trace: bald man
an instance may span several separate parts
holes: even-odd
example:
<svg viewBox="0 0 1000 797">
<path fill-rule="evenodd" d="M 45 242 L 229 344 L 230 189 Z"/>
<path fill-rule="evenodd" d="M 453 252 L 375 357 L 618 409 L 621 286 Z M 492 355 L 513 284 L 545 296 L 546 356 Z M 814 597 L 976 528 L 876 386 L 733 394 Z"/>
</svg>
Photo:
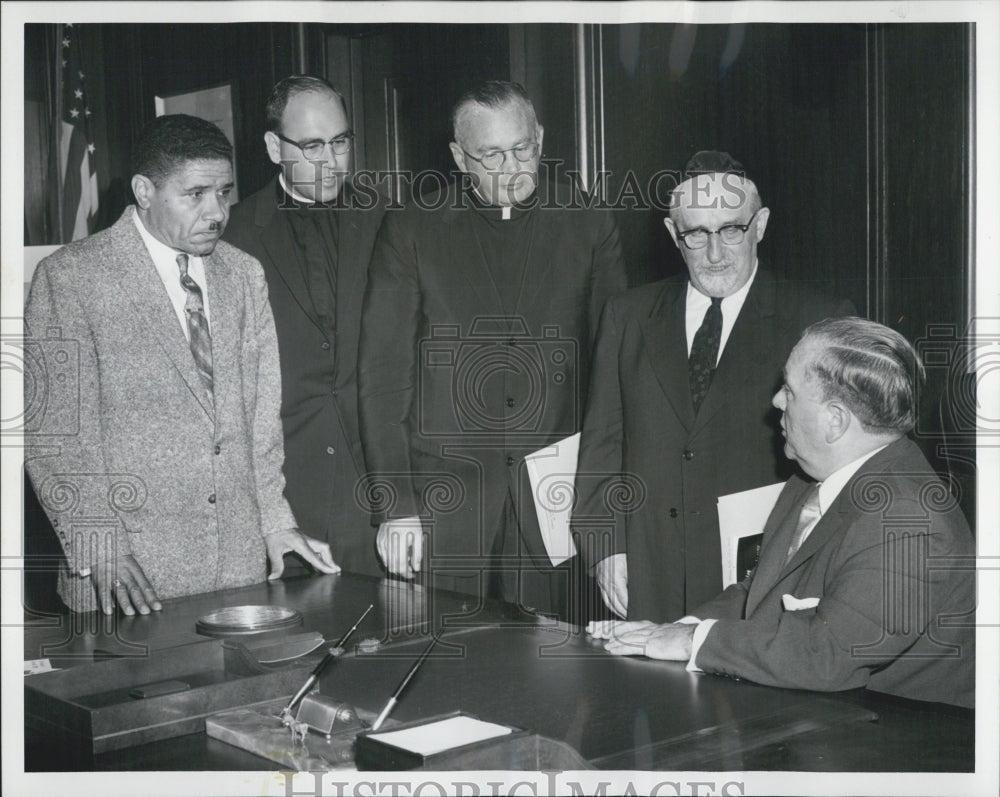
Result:
<svg viewBox="0 0 1000 797">
<path fill-rule="evenodd" d="M 581 535 L 584 558 L 593 566 L 606 606 L 617 615 L 635 620 L 674 621 L 722 589 L 721 553 L 716 498 L 789 478 L 792 470 L 777 446 L 777 418 L 770 405 L 786 358 L 805 327 L 822 318 L 854 314 L 851 302 L 836 302 L 801 285 L 778 280 L 759 265 L 758 252 L 770 215 L 742 166 L 727 153 L 704 151 L 693 156 L 672 196 L 671 211 L 664 224 L 687 265 L 687 275 L 637 288 L 607 302 L 598 335 L 579 457 L 574 527 Z M 615 482 L 629 485 L 625 501 L 616 501 Z"/>
</svg>

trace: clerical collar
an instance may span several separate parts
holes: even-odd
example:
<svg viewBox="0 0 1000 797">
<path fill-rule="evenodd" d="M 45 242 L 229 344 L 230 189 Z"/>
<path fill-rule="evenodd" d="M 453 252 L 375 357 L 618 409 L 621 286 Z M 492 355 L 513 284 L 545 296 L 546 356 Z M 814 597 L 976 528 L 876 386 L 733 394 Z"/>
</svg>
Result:
<svg viewBox="0 0 1000 797">
<path fill-rule="evenodd" d="M 513 206 L 501 206 L 491 205 L 485 202 L 474 189 L 469 189 L 467 193 L 471 200 L 472 205 L 481 216 L 490 221 L 496 222 L 500 221 L 519 220 L 529 215 L 539 201 L 534 190 L 524 202 Z"/>
<path fill-rule="evenodd" d="M 306 198 L 293 189 L 289 188 L 284 179 L 283 173 L 279 173 L 278 178 L 279 189 L 278 194 L 278 203 L 281 208 L 291 207 L 300 209 L 305 207 L 316 206 L 327 208 L 333 208 L 344 207 L 344 186 L 342 185 L 339 194 L 330 202 L 319 202 Z"/>
</svg>

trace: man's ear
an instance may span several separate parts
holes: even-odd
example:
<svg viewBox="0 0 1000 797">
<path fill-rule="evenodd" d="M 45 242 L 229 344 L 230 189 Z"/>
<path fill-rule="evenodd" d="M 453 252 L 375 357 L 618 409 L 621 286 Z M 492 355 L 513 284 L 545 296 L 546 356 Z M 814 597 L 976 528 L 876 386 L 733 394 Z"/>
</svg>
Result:
<svg viewBox="0 0 1000 797">
<path fill-rule="evenodd" d="M 842 438 L 848 431 L 853 421 L 853 415 L 845 405 L 836 399 L 827 402 L 825 406 L 826 419 L 825 442 L 830 445 Z"/>
<path fill-rule="evenodd" d="M 277 164 L 281 164 L 280 140 L 275 133 L 271 131 L 267 131 L 264 135 L 264 140 L 268 156 L 273 163 Z"/>
<path fill-rule="evenodd" d="M 536 139 L 539 155 L 542 151 L 542 146 L 543 142 L 544 130 L 543 126 L 537 123 L 536 128 Z"/>
<path fill-rule="evenodd" d="M 677 235 L 677 229 L 675 224 L 669 216 L 664 218 L 664 223 L 670 235 L 676 246 L 680 249 L 681 245 Z"/>
<path fill-rule="evenodd" d="M 155 186 L 151 180 L 142 174 L 137 174 L 132 177 L 131 186 L 138 207 L 144 210 L 148 210 L 152 203 L 153 197 L 155 193 Z"/>
<path fill-rule="evenodd" d="M 756 234 L 756 240 L 758 243 L 763 239 L 769 216 L 769 209 L 766 207 L 762 207 L 758 211 L 754 219 L 754 222 Z"/>
<path fill-rule="evenodd" d="M 468 172 L 469 170 L 466 163 L 466 157 L 464 151 L 455 141 L 449 143 L 449 147 L 455 163 L 458 169 L 462 172 Z"/>
</svg>

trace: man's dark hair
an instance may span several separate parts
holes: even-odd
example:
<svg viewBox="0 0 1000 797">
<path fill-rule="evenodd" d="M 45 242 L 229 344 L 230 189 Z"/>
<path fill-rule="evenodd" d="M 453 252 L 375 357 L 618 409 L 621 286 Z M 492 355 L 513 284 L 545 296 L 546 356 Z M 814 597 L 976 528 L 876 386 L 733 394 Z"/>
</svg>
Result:
<svg viewBox="0 0 1000 797">
<path fill-rule="evenodd" d="M 860 421 L 865 431 L 908 433 L 915 425 L 916 388 L 924 376 L 924 369 L 912 346 L 901 334 L 890 328 L 869 320 L 856 317 L 844 317 L 817 322 L 806 329 L 802 339 L 815 339 L 822 348 L 817 360 L 806 364 L 806 372 L 819 385 L 823 401 L 836 398 L 842 401 Z"/>
<path fill-rule="evenodd" d="M 745 178 L 747 177 L 744 166 L 727 152 L 711 150 L 703 150 L 694 154 L 688 161 L 684 169 L 685 179 L 698 174 L 724 173 L 735 174 Z"/>
<path fill-rule="evenodd" d="M 669 215 L 676 223 L 681 197 L 681 187 L 690 179 L 701 175 L 722 174 L 732 174 L 749 186 L 749 194 L 739 197 L 740 201 L 748 199 L 748 210 L 754 215 L 763 205 L 756 184 L 749 178 L 742 163 L 727 152 L 712 150 L 701 150 L 691 156 L 685 166 L 682 178 L 671 194 Z"/>
<path fill-rule="evenodd" d="M 346 103 L 343 96 L 332 84 L 322 77 L 310 75 L 292 75 L 281 80 L 273 88 L 266 102 L 266 130 L 272 132 L 280 132 L 284 112 L 289 102 L 293 97 L 303 93 L 309 93 L 328 94 L 333 96 L 340 102 L 346 117 L 347 113 Z"/>
<path fill-rule="evenodd" d="M 200 118 L 184 114 L 159 116 L 146 125 L 132 154 L 132 175 L 141 174 L 159 186 L 164 179 L 189 161 L 206 160 L 214 161 L 223 160 L 232 164 L 233 158 L 233 148 L 221 129 L 212 123 Z"/>
<path fill-rule="evenodd" d="M 490 80 L 482 83 L 470 89 L 461 95 L 453 107 L 452 115 L 453 134 L 457 142 L 459 135 L 459 125 L 461 112 L 470 104 L 476 104 L 493 109 L 502 108 L 513 102 L 521 102 L 528 108 L 533 119 L 537 122 L 533 105 L 530 98 L 524 88 L 516 82 Z"/>
</svg>

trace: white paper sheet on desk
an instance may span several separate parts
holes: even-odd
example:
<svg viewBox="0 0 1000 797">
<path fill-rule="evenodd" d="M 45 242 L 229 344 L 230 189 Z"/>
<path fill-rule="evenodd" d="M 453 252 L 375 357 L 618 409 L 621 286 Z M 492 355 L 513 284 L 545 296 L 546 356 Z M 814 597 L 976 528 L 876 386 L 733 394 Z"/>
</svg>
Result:
<svg viewBox="0 0 1000 797">
<path fill-rule="evenodd" d="M 531 454 L 525 457 L 536 513 L 543 541 L 551 562 L 555 567 L 578 553 L 570 531 L 570 517 L 574 500 L 574 483 L 581 434 L 577 433 Z"/>
<path fill-rule="evenodd" d="M 510 734 L 513 730 L 509 727 L 466 716 L 457 716 L 401 730 L 374 734 L 370 734 L 370 738 L 426 756 L 461 746 Z"/>
<path fill-rule="evenodd" d="M 736 572 L 738 545 L 740 539 L 762 533 L 765 523 L 785 483 L 781 482 L 753 489 L 718 497 L 718 507 L 722 563 L 723 589 L 738 581 Z"/>
</svg>

